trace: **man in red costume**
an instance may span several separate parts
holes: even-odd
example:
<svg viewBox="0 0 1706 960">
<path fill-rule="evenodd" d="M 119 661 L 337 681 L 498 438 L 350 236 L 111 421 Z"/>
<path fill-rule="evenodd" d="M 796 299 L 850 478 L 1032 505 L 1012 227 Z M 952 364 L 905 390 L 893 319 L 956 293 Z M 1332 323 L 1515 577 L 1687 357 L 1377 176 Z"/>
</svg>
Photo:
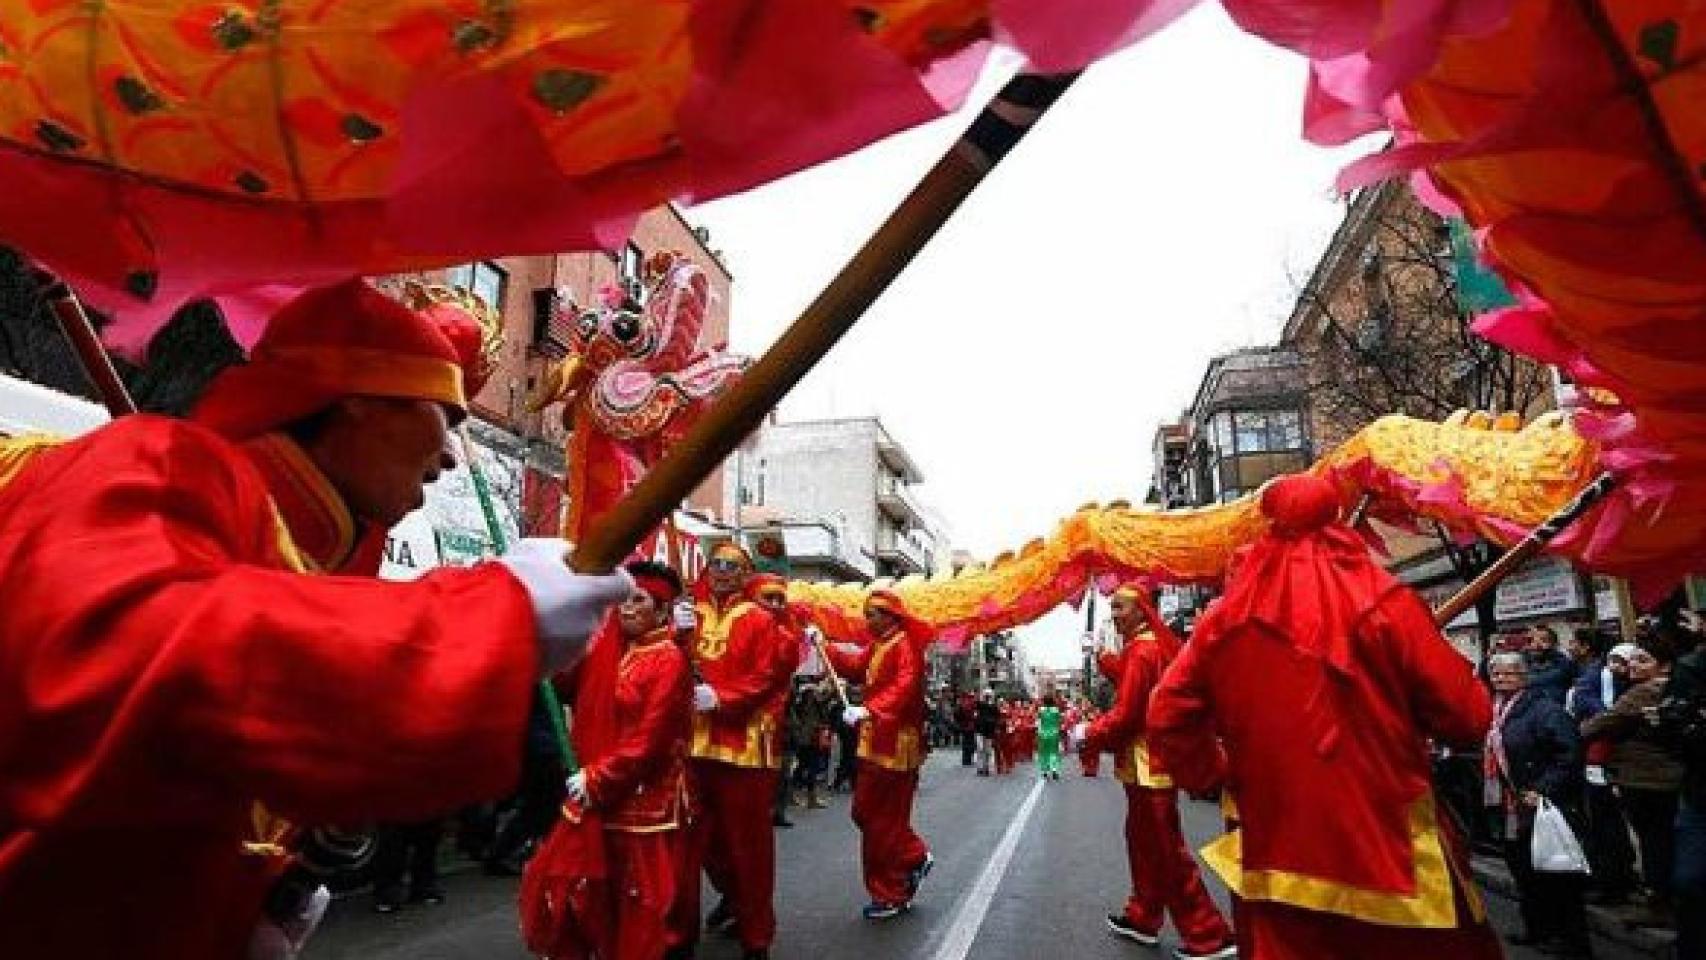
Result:
<svg viewBox="0 0 1706 960">
<path fill-rule="evenodd" d="M 798 660 L 798 640 L 770 611 L 748 599 L 745 589 L 753 564 L 744 549 L 726 542 L 713 550 L 695 609 L 697 622 L 690 653 L 702 679 L 693 692 L 695 708 L 691 741 L 692 773 L 700 815 L 694 846 L 697 861 L 690 867 L 691 881 L 684 884 L 681 916 L 697 916 L 699 862 L 723 899 L 706 923 L 716 929 L 733 923 L 747 960 L 767 957 L 774 938 L 775 842 L 768 799 L 775 795 L 780 766 L 782 714 Z"/>
<path fill-rule="evenodd" d="M 1475 744 L 1491 723 L 1490 703 L 1465 660 L 1446 643 L 1423 602 L 1373 561 L 1359 536 L 1338 521 L 1340 499 L 1332 483 L 1300 475 L 1271 483 L 1260 499 L 1271 528 L 1241 559 L 1221 601 L 1212 608 L 1153 696 L 1149 717 L 1150 746 L 1180 786 L 1195 792 L 1224 787 L 1235 797 L 1241 829 L 1205 849 L 1204 857 L 1241 899 L 1238 939 L 1245 960 L 1497 958 L 1502 954 L 1471 883 L 1464 847 L 1434 797 L 1430 783 L 1429 738 L 1459 747 Z"/>
<path fill-rule="evenodd" d="M 675 643 L 671 609 L 682 589 L 681 580 L 666 565 L 636 560 L 626 566 L 636 589 L 594 639 L 586 659 L 558 685 L 574 708 L 573 745 L 583 768 L 568 778 L 566 810 L 525 870 L 520 897 L 523 930 L 529 949 L 553 960 L 594 956 L 604 960 L 657 960 L 682 945 L 668 921 L 685 861 L 684 833 L 688 816 L 686 766 L 691 717 L 691 674 L 685 654 Z"/>
<path fill-rule="evenodd" d="M 935 863 L 925 841 L 913 831 L 910 819 L 924 753 L 921 740 L 924 719 L 925 651 L 934 634 L 929 626 L 911 615 L 897 595 L 880 589 L 868 596 L 864 612 L 869 636 L 863 645 L 837 644 L 828 649 L 833 665 L 848 681 L 864 684 L 863 705 L 846 707 L 844 721 L 859 728 L 858 767 L 851 814 L 860 831 L 864 881 L 872 901 L 862 911 L 868 920 L 887 920 L 909 909 L 919 887 Z"/>
<path fill-rule="evenodd" d="M 1175 790 L 1163 767 L 1153 761 L 1144 732 L 1152 692 L 1181 647 L 1178 640 L 1156 612 L 1145 590 L 1136 584 L 1119 587 L 1109 600 L 1113 623 L 1125 643 L 1116 663 L 1106 669 L 1117 684 L 1114 707 L 1083 730 L 1087 750 L 1114 752 L 1115 774 L 1124 786 L 1128 804 L 1124 831 L 1132 889 L 1123 912 L 1107 917 L 1108 928 L 1117 935 L 1149 947 L 1158 943 L 1165 919 L 1170 915 L 1183 943 L 1176 951 L 1181 960 L 1204 960 L 1237 956 L 1232 932 L 1210 898 L 1183 836 Z"/>
<path fill-rule="evenodd" d="M 562 563 L 562 548 L 528 540 L 502 562 L 434 572 L 410 584 L 372 579 L 385 529 L 422 503 L 422 488 L 451 464 L 446 428 L 465 414 L 462 355 L 434 321 L 355 281 L 302 294 L 274 318 L 247 362 L 219 375 L 189 422 L 135 414 L 37 456 L 0 494 L 0 739 L 0 957 L 229 958 L 288 954 L 313 922 L 313 887 L 280 888 L 297 832 L 279 817 L 308 827 L 421 818 L 506 792 L 517 780 L 532 689 L 542 670 L 573 662 L 607 605 L 626 593 L 628 577 L 577 578 Z"/>
</svg>

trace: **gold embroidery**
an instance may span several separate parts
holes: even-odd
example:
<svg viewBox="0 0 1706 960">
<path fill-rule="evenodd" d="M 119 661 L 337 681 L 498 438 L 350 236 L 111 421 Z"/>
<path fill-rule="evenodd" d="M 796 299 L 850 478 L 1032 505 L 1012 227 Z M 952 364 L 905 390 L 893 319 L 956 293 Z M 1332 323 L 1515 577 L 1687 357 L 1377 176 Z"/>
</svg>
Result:
<svg viewBox="0 0 1706 960">
<path fill-rule="evenodd" d="M 713 661 L 721 658 L 727 651 L 730 630 L 733 624 L 752 604 L 745 600 L 736 602 L 725 611 L 718 610 L 714 604 L 701 603 L 696 606 L 700 624 L 694 644 L 694 657 L 696 661 Z"/>
</svg>

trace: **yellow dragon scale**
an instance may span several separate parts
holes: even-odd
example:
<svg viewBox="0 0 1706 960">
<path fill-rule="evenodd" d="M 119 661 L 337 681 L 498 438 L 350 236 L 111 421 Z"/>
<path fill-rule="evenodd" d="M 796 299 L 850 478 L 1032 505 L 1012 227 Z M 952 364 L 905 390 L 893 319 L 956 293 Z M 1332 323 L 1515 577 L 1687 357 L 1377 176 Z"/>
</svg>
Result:
<svg viewBox="0 0 1706 960">
<path fill-rule="evenodd" d="M 1509 420 L 1495 423 L 1482 414 L 1459 415 L 1441 424 L 1392 415 L 1375 422 L 1317 463 L 1313 470 L 1335 474 L 1350 499 L 1365 488 L 1377 491 L 1383 504 L 1396 503 L 1411 512 L 1508 544 L 1565 504 L 1598 473 L 1596 447 L 1575 434 L 1562 414 L 1550 414 L 1517 431 Z M 916 614 L 942 629 L 972 634 L 1028 622 L 1079 592 L 1097 575 L 1142 576 L 1177 582 L 1217 580 L 1234 550 L 1256 538 L 1265 527 L 1254 495 L 1224 505 L 1168 511 L 1121 505 L 1088 505 L 1064 520 L 1052 535 L 992 562 L 935 579 L 909 578 L 893 586 Z M 794 582 L 789 597 L 827 620 L 849 622 L 859 615 L 866 587 Z M 1417 495 L 1424 490 L 1443 495 L 1437 504 Z"/>
</svg>

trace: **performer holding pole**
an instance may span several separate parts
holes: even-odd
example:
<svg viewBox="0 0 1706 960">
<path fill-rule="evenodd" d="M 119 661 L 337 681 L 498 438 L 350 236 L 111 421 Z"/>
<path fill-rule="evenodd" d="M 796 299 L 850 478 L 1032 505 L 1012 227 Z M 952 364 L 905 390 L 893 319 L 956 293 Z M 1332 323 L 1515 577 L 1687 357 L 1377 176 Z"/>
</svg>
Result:
<svg viewBox="0 0 1706 960">
<path fill-rule="evenodd" d="M 36 456 L 0 492 L 0 577 L 10 598 L 0 615 L 0 957 L 241 957 L 254 940 L 291 950 L 309 924 L 313 901 L 273 887 L 291 860 L 292 831 L 278 816 L 309 826 L 416 818 L 503 794 L 517 781 L 531 691 L 541 673 L 576 661 L 608 605 L 628 593 L 627 575 L 574 576 L 563 563 L 561 542 L 522 541 L 501 562 L 435 571 L 411 584 L 374 579 L 384 531 L 421 503 L 423 486 L 451 465 L 449 426 L 466 415 L 464 358 L 435 323 L 357 281 L 305 292 L 273 318 L 247 363 L 219 374 L 189 421 L 132 415 Z"/>
<path fill-rule="evenodd" d="M 911 829 L 911 813 L 924 753 L 922 743 L 925 674 L 924 653 L 934 634 L 928 625 L 912 616 L 895 593 L 878 589 L 867 598 L 864 612 L 869 635 L 864 645 L 832 644 L 825 651 L 832 666 L 864 683 L 864 705 L 845 707 L 844 721 L 859 728 L 857 775 L 851 815 L 860 830 L 864 881 L 871 900 L 862 913 L 869 920 L 887 920 L 909 910 L 921 884 L 935 864 L 926 842 Z"/>
<path fill-rule="evenodd" d="M 1339 522 L 1340 497 L 1329 481 L 1296 475 L 1270 484 L 1260 498 L 1271 530 L 1252 545 L 1188 646 L 1162 679 L 1147 713 L 1150 748 L 1180 787 L 1197 792 L 1225 786 L 1235 796 L 1241 828 L 1204 850 L 1204 857 L 1240 899 L 1238 945 L 1245 960 L 1496 959 L 1502 952 L 1473 887 L 1464 844 L 1433 797 L 1427 741 L 1466 746 L 1478 743 L 1493 719 L 1488 696 L 1440 633 L 1424 603 L 1377 564 L 1356 532 Z"/>
<path fill-rule="evenodd" d="M 1114 708 L 1079 732 L 1090 750 L 1111 750 L 1115 755 L 1115 775 L 1123 783 L 1127 799 L 1125 835 L 1132 891 L 1122 912 L 1107 916 L 1108 929 L 1116 935 L 1146 946 L 1158 945 L 1164 921 L 1170 916 L 1184 944 L 1175 951 L 1180 960 L 1217 960 L 1237 955 L 1233 934 L 1209 896 L 1183 836 L 1173 781 L 1148 748 L 1146 721 L 1152 693 L 1180 649 L 1180 641 L 1160 618 L 1143 587 L 1132 583 L 1117 589 L 1108 602 L 1114 624 L 1126 644 L 1112 673 L 1118 686 Z"/>
</svg>

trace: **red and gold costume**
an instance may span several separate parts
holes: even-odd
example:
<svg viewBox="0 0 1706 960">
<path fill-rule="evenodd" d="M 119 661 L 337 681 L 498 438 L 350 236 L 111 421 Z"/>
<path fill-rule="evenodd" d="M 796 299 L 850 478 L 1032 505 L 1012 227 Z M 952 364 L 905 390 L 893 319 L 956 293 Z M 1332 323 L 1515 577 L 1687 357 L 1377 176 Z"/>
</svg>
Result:
<svg viewBox="0 0 1706 960">
<path fill-rule="evenodd" d="M 928 859 L 928 844 L 911 829 L 911 814 L 924 752 L 921 744 L 924 719 L 925 650 L 932 637 L 928 626 L 911 617 L 897 597 L 886 591 L 875 591 L 866 603 L 892 613 L 901 623 L 885 637 L 871 637 L 853 653 L 831 646 L 828 655 L 841 676 L 864 685 L 863 707 L 869 714 L 860 722 L 857 771 L 851 814 L 860 831 L 864 882 L 874 904 L 906 904 L 913 898 L 908 876 Z"/>
<path fill-rule="evenodd" d="M 1012 773 L 1016 757 L 1016 735 L 1017 713 L 1015 705 L 1003 700 L 999 706 L 999 721 L 994 746 L 996 775 Z"/>
<path fill-rule="evenodd" d="M 0 492 L 0 579 L 7 585 L 0 626 L 0 957 L 232 958 L 242 956 L 292 831 L 277 816 L 308 825 L 418 818 L 502 793 L 518 776 L 526 715 L 538 666 L 534 616 L 525 588 L 500 565 L 436 571 L 413 583 L 388 583 L 348 573 L 361 544 L 372 541 L 302 450 L 274 429 L 348 392 L 461 402 L 461 377 L 453 347 L 408 311 L 361 285 L 308 293 L 276 318 L 250 363 L 217 379 L 201 414 L 208 426 L 138 414 L 39 454 Z M 283 393 L 266 384 L 293 381 Z"/>
<path fill-rule="evenodd" d="M 1083 776 L 1093 778 L 1098 776 L 1100 770 L 1101 752 L 1086 738 L 1078 744 L 1078 753 L 1082 769 Z M 1094 723 L 1100 716 L 1093 707 L 1086 709 L 1081 721 L 1088 724 Z"/>
<path fill-rule="evenodd" d="M 583 809 L 570 804 L 525 871 L 520 899 L 524 934 L 529 949 L 551 959 L 597 957 L 603 960 L 655 960 L 683 940 L 670 923 L 686 861 L 689 804 L 686 767 L 691 711 L 691 674 L 686 656 L 674 642 L 672 629 L 664 628 L 628 642 L 612 614 L 582 664 L 558 684 L 566 699 L 575 705 L 572 740 L 585 772 L 587 801 Z M 637 585 L 665 607 L 674 599 L 674 585 L 636 576 Z"/>
<path fill-rule="evenodd" d="M 1462 844 L 1438 809 L 1430 784 L 1428 739 L 1471 745 L 1491 723 L 1491 707 L 1466 662 L 1444 641 L 1424 604 L 1376 564 L 1355 532 L 1337 522 L 1338 494 L 1325 480 L 1294 476 L 1268 487 L 1261 503 L 1274 528 L 1257 542 L 1153 697 L 1148 726 L 1152 749 L 1182 788 L 1203 791 L 1223 784 L 1235 796 L 1241 828 L 1204 850 L 1205 859 L 1240 897 L 1239 954 L 1249 960 L 1331 960 L 1335 958 L 1494 958 L 1502 954 L 1473 889 Z"/>
<path fill-rule="evenodd" d="M 716 691 L 717 705 L 713 711 L 693 715 L 691 747 L 693 783 L 700 812 L 688 880 L 683 884 L 681 918 L 698 916 L 698 868 L 700 864 L 734 911 L 740 940 L 745 950 L 766 950 L 774 939 L 775 840 L 769 799 L 776 793 L 780 767 L 782 716 L 799 656 L 798 639 L 769 611 L 738 593 L 721 600 L 704 591 L 696 607 L 698 622 L 690 653 L 702 681 Z M 747 563 L 744 551 L 726 546 L 718 548 L 713 557 L 734 554 Z"/>
<path fill-rule="evenodd" d="M 1118 682 L 1114 707 L 1087 728 L 1087 750 L 1114 752 L 1116 778 L 1122 782 L 1128 801 L 1125 833 L 1132 890 L 1124 910 L 1126 919 L 1142 933 L 1157 935 L 1170 914 L 1187 952 L 1206 955 L 1231 941 L 1231 931 L 1208 895 L 1196 863 L 1184 841 L 1173 782 L 1149 754 L 1145 721 L 1153 691 L 1179 650 L 1179 642 L 1159 616 L 1142 587 L 1126 586 L 1116 591 L 1142 608 L 1148 628 L 1129 637 L 1110 673 Z"/>
</svg>

